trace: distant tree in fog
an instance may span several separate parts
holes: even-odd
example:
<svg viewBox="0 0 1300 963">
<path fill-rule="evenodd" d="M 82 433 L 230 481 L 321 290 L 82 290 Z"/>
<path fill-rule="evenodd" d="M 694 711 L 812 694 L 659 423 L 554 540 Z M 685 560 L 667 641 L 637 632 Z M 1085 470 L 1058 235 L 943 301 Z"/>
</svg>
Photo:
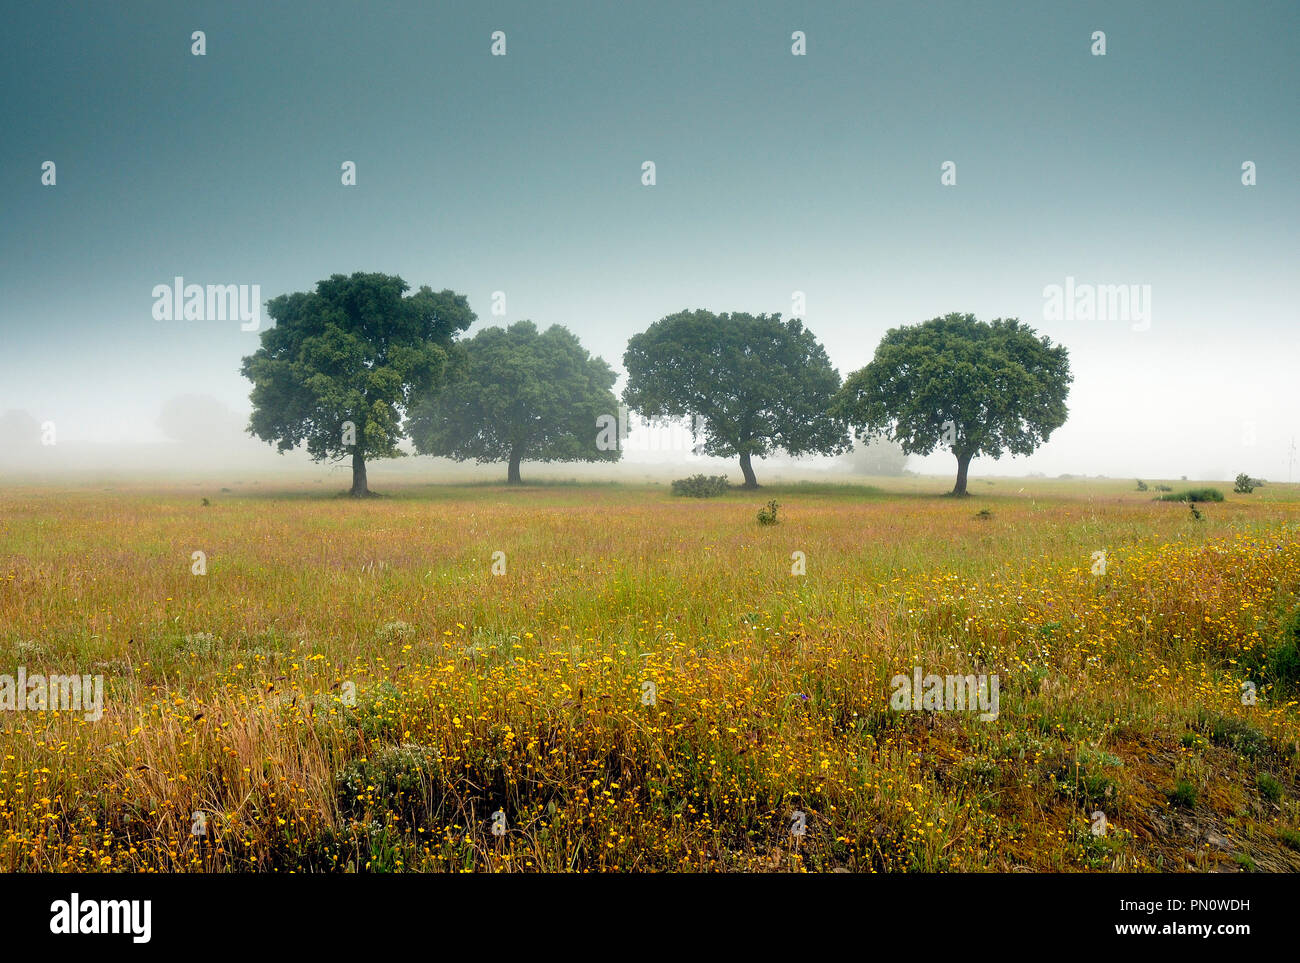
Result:
<svg viewBox="0 0 1300 963">
<path fill-rule="evenodd" d="M 27 410 L 9 409 L 0 416 L 0 448 L 4 449 L 38 447 L 40 443 L 41 432 L 40 423 Z"/>
<path fill-rule="evenodd" d="M 241 438 L 244 425 L 239 415 L 217 399 L 207 395 L 187 394 L 173 397 L 164 402 L 157 423 L 158 428 L 171 440 L 190 445 L 227 445 Z"/>
<path fill-rule="evenodd" d="M 843 461 L 854 474 L 870 476 L 899 476 L 903 474 L 909 457 L 898 443 L 879 437 L 870 437 L 855 441 L 853 449 L 842 457 Z"/>
<path fill-rule="evenodd" d="M 616 415 L 618 402 L 611 390 L 617 377 L 604 359 L 590 356 L 574 334 L 559 324 L 540 332 L 531 321 L 518 321 L 507 328 L 489 327 L 457 346 L 458 359 L 444 389 L 416 407 L 406 429 L 420 453 L 481 462 L 507 462 L 507 483 L 521 483 L 521 461 L 616 461 L 621 451 L 598 446 L 597 418 Z"/>
<path fill-rule="evenodd" d="M 29 412 L 12 408 L 0 415 L 0 465 L 14 465 L 24 460 L 41 448 L 41 425 Z"/>
</svg>

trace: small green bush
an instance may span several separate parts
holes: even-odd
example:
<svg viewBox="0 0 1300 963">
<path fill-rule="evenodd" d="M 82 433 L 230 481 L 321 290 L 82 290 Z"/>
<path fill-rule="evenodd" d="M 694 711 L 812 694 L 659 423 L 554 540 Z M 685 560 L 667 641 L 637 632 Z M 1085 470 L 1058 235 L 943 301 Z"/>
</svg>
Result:
<svg viewBox="0 0 1300 963">
<path fill-rule="evenodd" d="M 702 474 L 697 474 L 687 478 L 674 480 L 671 484 L 672 495 L 702 498 L 715 497 L 724 494 L 730 487 L 726 475 L 710 476 Z"/>
<path fill-rule="evenodd" d="M 1236 477 L 1234 484 L 1234 493 L 1251 493 L 1257 487 L 1262 487 L 1264 483 L 1262 479 L 1255 479 L 1244 473 L 1239 473 Z"/>
<path fill-rule="evenodd" d="M 203 657 L 210 657 L 214 656 L 225 647 L 225 641 L 209 632 L 186 634 L 182 642 L 176 643 L 182 654 Z"/>
<path fill-rule="evenodd" d="M 353 760 L 337 775 L 336 792 L 340 812 L 345 818 L 358 819 L 369 813 L 391 812 L 412 823 L 421 823 L 433 813 L 441 796 L 442 776 L 442 759 L 435 748 L 407 742 L 401 745 L 385 747 L 373 752 L 369 758 Z"/>
<path fill-rule="evenodd" d="M 1159 496 L 1157 500 L 1177 502 L 1224 502 L 1224 495 L 1220 490 L 1210 487 L 1191 489 Z"/>
<path fill-rule="evenodd" d="M 1282 620 L 1273 644 L 1255 647 L 1242 662 L 1251 677 L 1262 684 L 1271 684 L 1289 694 L 1300 689 L 1300 608 L 1296 608 Z"/>
<path fill-rule="evenodd" d="M 1139 479 L 1136 481 L 1137 487 L 1137 491 L 1144 492 L 1148 490 L 1147 484 L 1143 480 Z"/>
<path fill-rule="evenodd" d="M 1282 786 L 1279 780 L 1267 773 L 1259 773 L 1256 782 L 1258 788 L 1262 796 L 1269 801 L 1276 802 L 1280 801 L 1282 794 Z"/>
<path fill-rule="evenodd" d="M 1249 723 L 1239 718 L 1215 714 L 1202 710 L 1198 714 L 1198 721 L 1201 729 L 1206 732 L 1213 743 L 1233 749 L 1240 755 L 1246 757 L 1259 755 L 1268 749 L 1268 741 L 1265 735 Z"/>
<path fill-rule="evenodd" d="M 757 519 L 760 525 L 774 525 L 778 523 L 777 512 L 780 504 L 774 500 L 770 500 L 765 508 L 761 509 L 757 514 Z"/>
<path fill-rule="evenodd" d="M 1054 771 L 1058 791 L 1074 798 L 1082 805 L 1089 808 L 1100 806 L 1117 792 L 1114 782 L 1105 774 L 1080 762 L 1069 762 L 1057 767 Z"/>
<path fill-rule="evenodd" d="M 342 718 L 346 726 L 353 727 L 368 738 L 375 739 L 392 735 L 397 728 L 395 708 L 400 700 L 400 691 L 391 681 L 385 680 L 357 695 L 356 705 L 343 705 Z"/>
<path fill-rule="evenodd" d="M 1174 789 L 1168 793 L 1169 800 L 1172 804 L 1188 808 L 1193 808 L 1196 802 L 1197 794 L 1196 786 L 1187 779 L 1178 779 Z"/>
</svg>

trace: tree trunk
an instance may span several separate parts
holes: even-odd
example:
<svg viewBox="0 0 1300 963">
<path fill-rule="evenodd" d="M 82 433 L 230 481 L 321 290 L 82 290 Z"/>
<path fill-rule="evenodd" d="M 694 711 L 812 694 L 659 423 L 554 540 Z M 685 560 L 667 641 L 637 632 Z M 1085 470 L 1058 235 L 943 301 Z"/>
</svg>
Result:
<svg viewBox="0 0 1300 963">
<path fill-rule="evenodd" d="M 746 489 L 755 489 L 759 487 L 756 477 L 751 464 L 751 455 L 747 452 L 740 454 L 740 465 L 745 479 L 743 487 Z"/>
<path fill-rule="evenodd" d="M 362 445 L 358 439 L 358 443 L 354 447 L 352 459 L 353 480 L 350 495 L 354 497 L 367 497 L 370 493 L 367 482 L 367 474 Z"/>
<path fill-rule="evenodd" d="M 973 456 L 970 454 L 958 454 L 958 471 L 954 488 L 951 495 L 963 496 L 967 495 L 968 468 Z"/>
<path fill-rule="evenodd" d="M 521 454 L 516 450 L 511 452 L 509 459 L 508 475 L 507 484 L 521 484 L 522 482 L 520 471 Z"/>
</svg>

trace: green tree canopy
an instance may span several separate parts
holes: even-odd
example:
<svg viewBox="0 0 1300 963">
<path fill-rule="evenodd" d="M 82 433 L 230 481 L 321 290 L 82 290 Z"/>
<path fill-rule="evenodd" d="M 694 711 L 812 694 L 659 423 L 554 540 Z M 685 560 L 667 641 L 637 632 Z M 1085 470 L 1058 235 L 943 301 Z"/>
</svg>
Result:
<svg viewBox="0 0 1300 963">
<path fill-rule="evenodd" d="M 951 449 L 959 464 L 953 494 L 966 495 L 968 466 L 974 456 L 987 455 L 997 460 L 1004 451 L 1027 456 L 1065 422 L 1068 412 L 1065 404 L 1072 378 L 1067 351 L 1014 318 L 979 323 L 971 314 L 952 313 L 922 323 L 888 330 L 870 364 L 849 376 L 830 410 L 860 433 L 880 433 L 900 444 L 905 453 L 926 455 L 941 447 Z"/>
<path fill-rule="evenodd" d="M 849 448 L 850 440 L 842 422 L 828 414 L 827 408 L 841 382 L 824 349 L 797 318 L 782 322 L 780 315 L 719 314 L 697 309 L 667 316 L 630 340 L 623 360 L 629 376 L 623 399 L 628 407 L 648 419 L 694 417 L 704 436 L 702 454 L 739 458 L 747 489 L 758 485 L 750 459 L 781 450 L 793 456 L 812 453 L 838 454 Z"/>
<path fill-rule="evenodd" d="M 407 427 L 418 452 L 461 460 L 473 459 L 480 463 L 503 461 L 508 463 L 508 483 L 519 483 L 521 461 L 617 461 L 621 453 L 616 447 L 606 451 L 597 446 L 597 418 L 617 415 L 617 400 L 611 391 L 616 377 L 604 359 L 590 356 L 576 336 L 559 324 L 540 332 L 531 321 L 519 321 L 506 328 L 488 327 L 463 344 L 454 375 L 441 391 L 414 408 Z"/>
<path fill-rule="evenodd" d="M 285 452 L 304 444 L 314 461 L 352 456 L 352 496 L 367 496 L 366 459 L 401 457 L 402 417 L 419 396 L 435 391 L 443 379 L 454 337 L 476 320 L 464 296 L 446 290 L 436 293 L 426 286 L 407 297 L 408 284 L 398 276 L 359 272 L 348 276 L 337 274 L 317 283 L 315 291 L 282 295 L 269 301 L 266 309 L 276 325 L 262 332 L 260 349 L 243 359 L 242 372 L 253 384 L 249 432 Z"/>
</svg>

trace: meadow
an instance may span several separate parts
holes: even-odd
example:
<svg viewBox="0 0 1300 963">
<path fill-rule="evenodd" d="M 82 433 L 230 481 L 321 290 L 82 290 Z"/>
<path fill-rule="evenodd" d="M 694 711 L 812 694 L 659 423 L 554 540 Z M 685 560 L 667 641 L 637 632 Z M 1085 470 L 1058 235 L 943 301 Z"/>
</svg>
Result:
<svg viewBox="0 0 1300 963">
<path fill-rule="evenodd" d="M 1275 484 L 1197 510 L 1134 490 L 1134 482 L 973 479 L 971 499 L 941 497 L 949 482 L 908 479 L 861 485 L 786 484 L 709 499 L 673 498 L 665 485 L 568 484 L 488 485 L 375 484 L 384 497 L 350 500 L 321 485 L 0 486 L 0 673 L 99 673 L 107 689 L 102 719 L 57 710 L 0 712 L 0 868 L 10 871 L 1300 871 L 1300 653 L 1300 486 Z M 998 675 L 999 716 L 890 709 L 891 678 L 923 672 Z M 759 525 L 755 515 L 771 499 L 779 503 L 777 524 Z M 193 552 L 205 552 L 206 573 L 194 574 Z"/>
</svg>

